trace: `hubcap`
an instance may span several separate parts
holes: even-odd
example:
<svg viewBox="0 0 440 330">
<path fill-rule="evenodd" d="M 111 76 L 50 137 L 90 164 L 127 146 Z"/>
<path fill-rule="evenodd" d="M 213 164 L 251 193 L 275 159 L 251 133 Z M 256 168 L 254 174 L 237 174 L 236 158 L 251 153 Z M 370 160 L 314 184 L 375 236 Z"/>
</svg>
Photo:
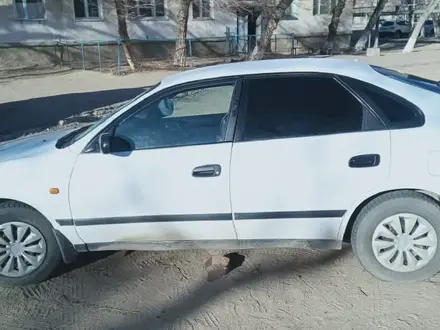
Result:
<svg viewBox="0 0 440 330">
<path fill-rule="evenodd" d="M 373 234 L 372 241 L 372 246 L 375 257 L 382 265 L 388 269 L 399 272 L 410 272 L 418 270 L 428 264 L 434 256 L 437 248 L 437 235 L 431 224 L 425 218 L 412 214 L 404 213 L 391 216 L 382 221 L 377 227 Z"/>
<path fill-rule="evenodd" d="M 9 277 L 20 277 L 30 273 L 39 267 L 44 260 L 47 251 L 46 247 L 46 243 L 40 231 L 34 227 L 28 224 L 20 222 L 11 222 L 0 225 L 0 274 Z"/>
</svg>

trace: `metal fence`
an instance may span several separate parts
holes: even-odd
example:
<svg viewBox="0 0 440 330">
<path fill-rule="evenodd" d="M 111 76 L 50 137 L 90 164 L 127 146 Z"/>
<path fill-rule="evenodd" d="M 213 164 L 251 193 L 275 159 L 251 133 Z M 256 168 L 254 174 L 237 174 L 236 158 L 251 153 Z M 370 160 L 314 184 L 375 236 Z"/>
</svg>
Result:
<svg viewBox="0 0 440 330">
<path fill-rule="evenodd" d="M 43 44 L 0 45 L 0 65 L 7 68 L 16 67 L 40 67 L 57 65 L 77 69 L 110 70 L 120 72 L 125 70 L 128 64 L 124 51 L 124 44 L 128 45 L 130 52 L 140 69 L 153 67 L 158 68 L 166 68 L 172 66 L 176 42 L 176 38 L 147 38 L 143 39 L 117 40 L 102 40 L 90 41 L 64 40 Z M 260 35 L 238 35 L 227 31 L 224 37 L 198 38 L 186 38 L 186 58 L 188 66 L 199 66 L 219 62 L 231 57 L 249 54 L 259 39 Z M 281 54 L 293 57 L 299 53 L 318 50 L 325 40 L 325 36 L 313 36 L 297 38 L 292 34 L 277 34 L 272 36 L 268 51 L 274 54 Z"/>
<path fill-rule="evenodd" d="M 147 67 L 153 63 L 165 65 L 172 63 L 175 51 L 176 39 L 156 38 L 146 39 L 115 40 L 101 41 L 64 41 L 56 43 L 60 60 L 60 65 L 76 68 L 101 70 L 111 68 L 121 71 L 128 65 L 123 48 L 124 43 L 128 46 L 133 57 L 141 67 Z M 240 36 L 232 33 L 222 37 L 200 38 L 186 38 L 186 55 L 187 64 L 191 66 L 202 65 L 211 61 L 229 57 L 248 54 L 261 36 L 256 35 Z M 290 53 L 295 40 L 292 35 L 283 35 L 272 36 L 271 51 L 275 53 Z"/>
</svg>

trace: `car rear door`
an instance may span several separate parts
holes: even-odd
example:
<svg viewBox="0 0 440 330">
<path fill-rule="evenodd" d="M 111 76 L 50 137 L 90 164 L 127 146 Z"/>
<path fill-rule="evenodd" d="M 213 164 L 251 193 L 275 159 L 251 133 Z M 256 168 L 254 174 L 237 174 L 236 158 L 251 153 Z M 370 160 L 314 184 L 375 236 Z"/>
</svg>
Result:
<svg viewBox="0 0 440 330">
<path fill-rule="evenodd" d="M 229 172 L 232 142 L 234 116 L 229 115 L 239 91 L 236 78 L 218 81 L 205 82 L 179 87 L 163 93 L 160 97 L 154 95 L 155 100 L 147 99 L 136 105 L 129 116 L 107 130 L 116 137 L 112 142 L 114 148 L 110 154 L 104 154 L 92 146 L 80 155 L 74 167 L 70 185 L 70 199 L 73 221 L 80 236 L 92 250 L 109 249 L 178 248 L 196 246 L 204 247 L 206 243 L 225 241 L 236 241 L 236 234 L 233 225 L 230 198 Z M 174 102 L 174 113 L 163 116 L 162 105 L 169 104 Z M 130 150 L 123 150 L 127 143 L 131 146 Z"/>
<path fill-rule="evenodd" d="M 235 226 L 239 240 L 272 243 L 278 240 L 277 246 L 283 241 L 289 246 L 289 240 L 304 240 L 331 243 L 337 239 L 340 226 L 347 209 L 354 203 L 367 196 L 386 180 L 390 164 L 390 133 L 357 98 L 331 75 L 297 74 L 296 75 L 255 77 L 247 79 L 244 86 L 245 99 L 240 111 L 232 154 L 231 167 L 231 192 Z"/>
</svg>

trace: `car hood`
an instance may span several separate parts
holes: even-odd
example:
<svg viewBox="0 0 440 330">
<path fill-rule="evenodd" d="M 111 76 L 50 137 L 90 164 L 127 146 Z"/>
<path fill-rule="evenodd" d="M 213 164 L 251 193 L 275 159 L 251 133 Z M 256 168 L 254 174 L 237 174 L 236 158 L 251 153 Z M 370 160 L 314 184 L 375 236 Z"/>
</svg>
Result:
<svg viewBox="0 0 440 330">
<path fill-rule="evenodd" d="M 56 143 L 59 138 L 67 134 L 73 130 L 62 130 L 53 132 L 39 134 L 28 137 L 21 138 L 8 142 L 0 143 L 0 163 L 12 160 L 31 157 L 42 155 L 49 152 L 53 151 Z"/>
</svg>

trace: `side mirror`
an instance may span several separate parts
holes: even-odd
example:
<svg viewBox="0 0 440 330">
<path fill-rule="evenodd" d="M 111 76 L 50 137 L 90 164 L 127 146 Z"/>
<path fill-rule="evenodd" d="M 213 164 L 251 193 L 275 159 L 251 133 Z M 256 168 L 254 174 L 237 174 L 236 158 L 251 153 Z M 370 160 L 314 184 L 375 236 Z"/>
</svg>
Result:
<svg viewBox="0 0 440 330">
<path fill-rule="evenodd" d="M 111 151 L 111 142 L 112 138 L 110 134 L 106 133 L 104 133 L 100 135 L 99 140 L 100 149 L 103 154 L 109 154 Z"/>
</svg>

